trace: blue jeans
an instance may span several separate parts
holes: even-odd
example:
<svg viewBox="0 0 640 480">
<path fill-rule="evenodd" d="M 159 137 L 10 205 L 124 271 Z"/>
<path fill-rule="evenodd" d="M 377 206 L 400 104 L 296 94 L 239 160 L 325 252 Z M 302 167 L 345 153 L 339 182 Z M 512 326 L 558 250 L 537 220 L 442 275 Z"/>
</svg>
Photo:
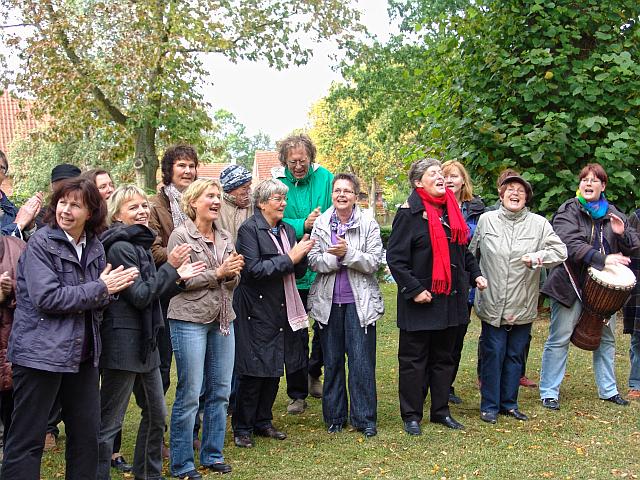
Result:
<svg viewBox="0 0 640 480">
<path fill-rule="evenodd" d="M 231 386 L 231 378 L 234 364 L 235 346 L 233 324 L 230 325 L 231 334 L 227 336 L 221 334 L 218 322 L 203 324 L 170 319 L 171 339 L 176 362 L 178 380 L 170 425 L 170 469 L 172 475 L 177 476 L 195 469 L 193 445 L 193 431 L 195 419 L 198 409 L 200 393 L 204 383 L 205 398 L 204 415 L 202 425 L 202 441 L 200 453 L 200 464 L 204 466 L 225 461 L 222 453 L 226 429 L 226 413 Z"/>
<path fill-rule="evenodd" d="M 640 332 L 636 331 L 631 335 L 630 352 L 630 365 L 629 384 L 629 388 L 633 390 L 640 390 Z"/>
<path fill-rule="evenodd" d="M 559 398 L 560 385 L 565 375 L 570 338 L 581 313 L 582 306 L 578 299 L 569 309 L 552 299 L 551 304 L 551 318 L 549 330 L 549 336 L 544 346 L 539 387 L 541 398 Z M 614 338 L 616 316 L 614 315 L 610 318 L 609 325 L 603 327 L 601 342 L 599 348 L 593 352 L 593 368 L 599 396 L 602 400 L 618 394 L 615 376 L 614 362 L 615 350 L 615 336 Z"/>
<path fill-rule="evenodd" d="M 136 478 L 143 478 L 147 480 L 162 478 L 162 446 L 167 409 L 165 403 L 160 368 L 155 368 L 149 372 L 143 373 L 109 369 L 102 369 L 101 394 L 101 423 L 99 439 L 99 451 L 98 480 L 109 480 L 114 439 L 120 431 L 132 391 L 135 393 L 136 402 L 141 409 L 141 417 L 134 451 L 133 472 Z"/>
<path fill-rule="evenodd" d="M 518 408 L 518 389 L 527 345 L 531 329 L 531 324 L 495 327 L 482 321 L 482 335 L 483 339 L 481 377 L 481 404 L 480 408 L 482 412 L 496 413 Z"/>
<path fill-rule="evenodd" d="M 376 333 L 375 326 L 368 326 L 366 331 L 361 328 L 355 304 L 332 305 L 328 324 L 320 328 L 320 337 L 325 366 L 322 407 L 324 420 L 327 425 L 346 423 L 348 407 L 345 367 L 345 353 L 348 359 L 348 387 L 351 404 L 349 414 L 351 424 L 358 429 L 376 426 L 377 416 L 377 403 L 375 373 L 376 359 Z"/>
</svg>

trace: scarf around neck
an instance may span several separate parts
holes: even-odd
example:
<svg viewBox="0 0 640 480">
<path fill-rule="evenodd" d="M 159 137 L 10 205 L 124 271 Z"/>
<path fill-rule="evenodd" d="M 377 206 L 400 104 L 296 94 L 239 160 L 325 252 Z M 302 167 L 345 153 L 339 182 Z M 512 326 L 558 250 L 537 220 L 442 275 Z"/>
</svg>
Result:
<svg viewBox="0 0 640 480">
<path fill-rule="evenodd" d="M 351 213 L 350 217 L 346 223 L 341 223 L 337 215 L 335 208 L 331 216 L 330 221 L 330 230 L 336 233 L 336 236 L 344 238 L 346 231 L 353 227 L 355 220 L 355 206 Z"/>
<path fill-rule="evenodd" d="M 581 194 L 579 188 L 576 192 L 576 197 L 581 204 L 590 215 L 594 219 L 599 219 L 605 216 L 608 210 L 609 204 L 605 196 L 604 192 L 601 193 L 599 199 L 596 201 L 591 202 L 587 202 Z"/>
<path fill-rule="evenodd" d="M 288 323 L 294 332 L 308 327 L 308 317 L 296 286 L 295 275 L 292 273 L 282 276 L 284 289 Z M 280 238 L 282 242 L 282 247 L 270 228 L 269 235 L 280 254 L 285 255 L 290 251 L 291 247 L 286 231 L 281 224 L 278 228 Z"/>
<path fill-rule="evenodd" d="M 172 183 L 164 187 L 164 191 L 167 196 L 169 200 L 170 206 L 170 210 L 172 217 L 174 225 L 174 229 L 183 224 L 187 218 L 185 214 L 182 210 L 180 203 L 183 195 L 177 188 L 173 183 Z"/>
<path fill-rule="evenodd" d="M 445 194 L 441 197 L 433 197 L 422 188 L 418 186 L 415 190 L 421 199 L 426 212 L 431 244 L 433 252 L 432 280 L 431 293 L 436 294 L 450 294 L 452 285 L 449 243 L 444 229 L 440 219 L 441 212 L 446 208 L 451 234 L 451 240 L 452 244 L 466 245 L 469 229 L 465 222 L 453 192 L 447 188 Z"/>
</svg>

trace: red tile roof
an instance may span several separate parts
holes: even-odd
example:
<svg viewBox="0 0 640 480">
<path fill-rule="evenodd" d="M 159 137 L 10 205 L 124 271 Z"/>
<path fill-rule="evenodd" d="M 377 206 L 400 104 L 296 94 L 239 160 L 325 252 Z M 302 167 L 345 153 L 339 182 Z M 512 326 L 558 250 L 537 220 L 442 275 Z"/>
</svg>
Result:
<svg viewBox="0 0 640 480">
<path fill-rule="evenodd" d="M 232 164 L 228 163 L 213 163 L 211 164 L 200 164 L 197 169 L 198 177 L 201 178 L 209 178 L 219 180 L 221 172 L 227 167 Z"/>
<path fill-rule="evenodd" d="M 31 112 L 32 102 L 16 98 L 6 90 L 0 97 L 0 150 L 6 153 L 10 144 L 16 136 L 23 135 L 37 127 L 37 123 Z"/>
<path fill-rule="evenodd" d="M 278 158 L 278 153 L 274 151 L 256 151 L 252 174 L 253 178 L 252 182 L 254 185 L 266 179 L 272 178 L 271 171 L 272 168 L 281 166 L 280 162 Z"/>
</svg>

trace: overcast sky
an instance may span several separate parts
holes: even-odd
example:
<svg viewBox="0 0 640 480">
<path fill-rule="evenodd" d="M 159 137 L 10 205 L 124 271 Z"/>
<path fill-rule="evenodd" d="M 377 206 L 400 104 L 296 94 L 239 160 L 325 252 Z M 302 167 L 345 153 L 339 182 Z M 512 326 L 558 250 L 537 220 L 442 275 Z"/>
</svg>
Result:
<svg viewBox="0 0 640 480">
<path fill-rule="evenodd" d="M 214 84 L 203 89 L 206 99 L 215 109 L 222 108 L 235 114 L 239 121 L 246 125 L 249 133 L 254 134 L 261 131 L 269 135 L 274 141 L 282 138 L 295 129 L 307 126 L 309 109 L 314 102 L 326 95 L 332 82 L 341 79 L 340 74 L 332 70 L 333 62 L 328 56 L 338 50 L 334 43 L 327 42 L 318 46 L 308 64 L 300 67 L 294 67 L 281 71 L 271 69 L 263 63 L 245 62 L 234 64 L 220 57 L 211 58 L 207 60 Z M 389 37 L 390 28 L 386 0 L 359 0 L 359 8 L 363 13 L 362 21 L 370 31 L 383 40 Z"/>
</svg>

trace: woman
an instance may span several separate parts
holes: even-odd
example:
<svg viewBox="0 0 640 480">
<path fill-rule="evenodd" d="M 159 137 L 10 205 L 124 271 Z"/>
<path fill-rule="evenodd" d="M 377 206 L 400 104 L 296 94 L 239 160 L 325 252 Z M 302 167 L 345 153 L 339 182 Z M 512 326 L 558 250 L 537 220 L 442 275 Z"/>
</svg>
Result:
<svg viewBox="0 0 640 480">
<path fill-rule="evenodd" d="M 17 302 L 8 355 L 13 365 L 14 385 L 14 409 L 13 420 L 5 447 L 1 479 L 38 480 L 48 417 L 56 397 L 60 396 L 66 431 L 66 479 L 96 479 L 98 456 L 99 405 L 98 368 L 101 345 L 99 329 L 103 308 L 114 299 L 113 295 L 131 286 L 138 273 L 136 268 L 112 267 L 106 261 L 103 247 L 96 235 L 102 231 L 106 215 L 106 207 L 95 185 L 87 179 L 75 178 L 63 181 L 53 194 L 45 217 L 46 224 L 33 235 L 18 263 L 17 280 Z"/>
<path fill-rule="evenodd" d="M 102 198 L 107 202 L 115 190 L 114 184 L 109 174 L 106 170 L 97 168 L 86 171 L 81 176 L 90 180 L 95 184 L 99 191 Z"/>
<path fill-rule="evenodd" d="M 295 284 L 295 277 L 303 276 L 307 267 L 306 256 L 314 242 L 305 235 L 297 244 L 294 228 L 282 221 L 287 199 L 288 187 L 278 180 L 268 179 L 259 184 L 254 193 L 254 215 L 241 225 L 238 234 L 237 250 L 245 257 L 246 267 L 242 274 L 240 284 L 234 295 L 234 309 L 237 313 L 236 328 L 236 372 L 238 379 L 235 409 L 233 413 L 234 442 L 236 446 L 244 448 L 253 447 L 252 434 L 282 440 L 286 439 L 286 434 L 275 429 L 272 423 L 272 409 L 278 389 L 279 377 L 283 375 L 285 364 L 288 371 L 294 372 L 306 366 L 307 358 L 300 336 L 305 334 L 308 327 L 307 315 Z"/>
<path fill-rule="evenodd" d="M 469 230 L 468 240 L 472 238 L 480 216 L 485 211 L 485 206 L 482 200 L 478 197 L 473 195 L 473 186 L 469 174 L 460 162 L 453 160 L 442 163 L 443 173 L 445 177 L 445 184 L 454 194 L 458 204 Z M 454 383 L 456 378 L 460 363 L 464 340 L 468 327 L 470 316 L 476 290 L 472 288 L 469 295 L 468 302 L 469 317 L 467 322 L 460 325 L 453 354 L 455 366 L 449 394 L 449 402 L 456 404 L 462 403 L 462 399 L 455 394 Z"/>
<path fill-rule="evenodd" d="M 171 417 L 170 440 L 170 467 L 172 475 L 184 479 L 198 479 L 202 477 L 195 468 L 193 441 L 193 431 L 201 390 L 204 389 L 205 398 L 200 464 L 212 472 L 225 473 L 231 472 L 231 466 L 224 463 L 223 450 L 226 427 L 226 413 L 229 396 L 235 349 L 233 320 L 235 316 L 231 304 L 233 291 L 239 280 L 239 275 L 244 265 L 243 257 L 236 253 L 229 233 L 219 227 L 218 222 L 221 199 L 221 189 L 218 181 L 201 179 L 192 182 L 182 195 L 182 207 L 186 217 L 184 224 L 176 228 L 169 238 L 168 252 L 185 243 L 191 247 L 191 262 L 202 261 L 207 267 L 204 273 L 184 282 L 183 291 L 171 299 L 168 312 L 172 344 L 177 366 L 178 383 Z"/>
<path fill-rule="evenodd" d="M 349 417 L 353 426 L 367 437 L 376 436 L 377 406 L 375 374 L 376 356 L 376 322 L 384 312 L 384 305 L 375 275 L 382 259 L 382 244 L 379 227 L 373 216 L 365 215 L 356 204 L 360 188 L 356 177 L 345 172 L 334 176 L 332 194 L 333 206 L 326 211 L 315 221 L 311 237 L 315 243 L 309 254 L 309 268 L 318 273 L 311 287 L 308 299 L 310 314 L 320 325 L 320 335 L 325 366 L 322 407 L 324 420 L 330 433 L 340 432 Z M 348 403 L 345 376 L 345 353 L 348 357 L 350 412 L 348 416 Z"/>
<path fill-rule="evenodd" d="M 467 251 L 468 229 L 452 191 L 446 188 L 440 161 L 428 158 L 416 162 L 410 167 L 409 178 L 413 190 L 407 201 L 397 212 L 388 243 L 387 262 L 398 286 L 397 309 L 397 322 L 400 330 L 398 355 L 400 408 L 405 430 L 411 435 L 420 435 L 427 381 L 431 391 L 431 422 L 442 424 L 450 428 L 461 429 L 465 427 L 450 416 L 448 404 L 448 395 L 455 366 L 453 356 L 459 326 L 468 322 L 467 302 L 471 279 L 477 288 L 486 288 L 486 282 L 473 256 Z"/>
<path fill-rule="evenodd" d="M 18 260 L 26 246 L 25 242 L 16 237 L 2 235 L 0 239 L 0 282 L 0 420 L 4 426 L 3 435 L 3 444 L 6 444 L 7 435 L 10 428 L 13 409 L 13 387 L 11 363 L 7 360 L 7 348 L 13 322 L 16 305 L 15 279 Z"/>
<path fill-rule="evenodd" d="M 162 457 L 161 450 L 165 424 L 166 410 L 159 367 L 160 359 L 157 347 L 157 332 L 165 326 L 158 298 L 175 288 L 175 281 L 185 281 L 203 272 L 205 267 L 204 262 L 188 263 L 191 247 L 187 244 L 176 246 L 169 254 L 168 261 L 156 271 L 150 249 L 156 234 L 148 228 L 149 208 L 147 196 L 140 188 L 131 185 L 118 188 L 108 202 L 108 219 L 112 226 L 101 237 L 110 264 L 138 268 L 140 275 L 132 286 L 123 291 L 118 300 L 107 307 L 101 329 L 103 351 L 100 359 L 101 375 L 101 424 L 99 442 L 100 461 L 97 479 L 110 479 L 109 468 L 114 439 L 120 431 L 132 390 L 142 411 L 132 469 L 136 479 L 158 479 L 162 473 Z"/>
<path fill-rule="evenodd" d="M 523 362 L 532 324 L 537 315 L 537 303 L 541 269 L 553 267 L 567 258 L 566 248 L 545 217 L 531 213 L 526 206 L 531 200 L 533 193 L 529 182 L 519 176 L 511 176 L 504 179 L 500 188 L 500 209 L 482 214 L 469 249 L 479 260 L 480 266 L 490 286 L 476 295 L 475 303 L 476 313 L 482 322 L 481 410 L 481 420 L 496 424 L 498 412 L 524 421 L 529 418 L 518 409 L 518 392 Z"/>
<path fill-rule="evenodd" d="M 541 292 L 551 297 L 551 318 L 548 337 L 543 350 L 540 385 L 540 394 L 543 407 L 555 410 L 559 410 L 559 389 L 565 373 L 570 338 L 581 313 L 582 306 L 575 289 L 582 290 L 589 266 L 601 270 L 606 265 L 630 265 L 630 255 L 640 256 L 640 238 L 634 228 L 627 228 L 625 216 L 606 200 L 605 191 L 608 184 L 608 176 L 602 166 L 596 163 L 589 163 L 579 172 L 579 185 L 575 197 L 563 203 L 554 215 L 552 222 L 554 230 L 568 248 L 568 259 L 564 266 L 557 266 L 550 272 Z M 615 346 L 615 314 L 603 328 L 600 347 L 593 352 L 593 369 L 600 399 L 619 405 L 628 405 L 628 401 L 619 394 L 616 383 L 614 366 Z"/>
</svg>

